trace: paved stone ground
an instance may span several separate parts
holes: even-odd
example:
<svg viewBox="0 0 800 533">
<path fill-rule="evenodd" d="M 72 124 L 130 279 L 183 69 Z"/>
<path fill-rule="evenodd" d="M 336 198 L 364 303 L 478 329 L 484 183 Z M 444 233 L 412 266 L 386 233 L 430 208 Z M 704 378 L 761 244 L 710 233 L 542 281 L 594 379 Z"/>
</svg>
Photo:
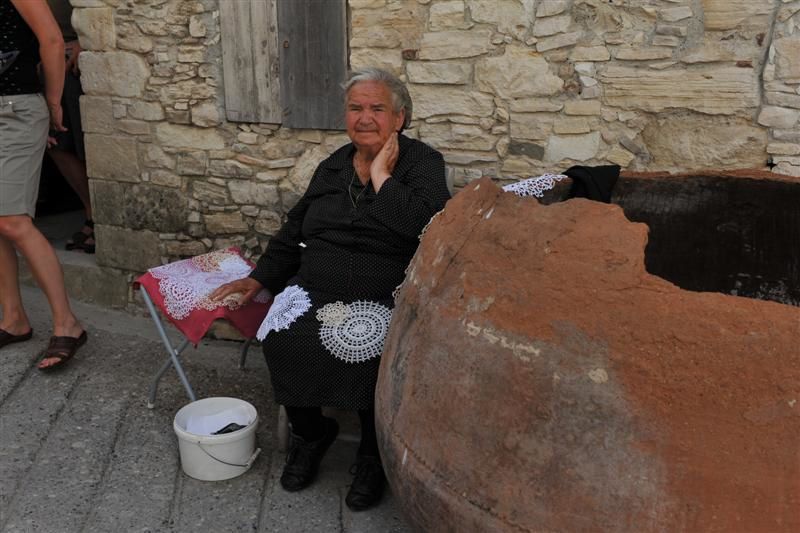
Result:
<svg viewBox="0 0 800 533">
<path fill-rule="evenodd" d="M 261 418 L 256 439 L 263 452 L 250 471 L 229 481 L 201 482 L 183 475 L 172 422 L 175 412 L 189 401 L 173 370 L 163 378 L 154 410 L 146 409 L 148 380 L 167 355 L 150 320 L 75 302 L 75 309 L 87 326 L 91 338 L 68 367 L 57 373 L 43 374 L 33 367 L 50 333 L 49 310 L 40 291 L 23 287 L 23 296 L 35 330 L 34 340 L 0 349 L 0 531 L 7 532 L 317 532 L 410 532 L 389 493 L 376 509 L 354 514 L 343 503 L 351 478 L 347 471 L 355 454 L 355 428 L 344 418 L 345 432 L 325 457 L 317 483 L 300 493 L 287 493 L 277 484 L 284 457 L 276 450 L 277 412 L 269 389 L 267 369 L 257 347 L 251 351 L 245 371 L 237 368 L 240 344 L 213 340 L 185 353 L 185 368 L 198 397 L 233 396 L 255 404 Z"/>
</svg>

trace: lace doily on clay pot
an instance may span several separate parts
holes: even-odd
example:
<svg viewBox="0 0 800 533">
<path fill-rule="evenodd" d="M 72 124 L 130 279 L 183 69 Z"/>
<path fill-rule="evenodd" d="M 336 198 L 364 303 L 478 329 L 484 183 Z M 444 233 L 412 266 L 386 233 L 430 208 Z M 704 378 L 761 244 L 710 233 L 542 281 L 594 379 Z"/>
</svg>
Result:
<svg viewBox="0 0 800 533">
<path fill-rule="evenodd" d="M 557 181 L 561 181 L 569 176 L 564 175 L 547 173 L 539 176 L 526 179 L 506 185 L 502 189 L 506 192 L 512 192 L 521 197 L 533 196 L 538 198 L 542 198 L 545 192 L 554 188 Z"/>
<path fill-rule="evenodd" d="M 320 338 L 323 345 L 330 353 L 339 359 L 349 363 L 359 363 L 375 358 L 381 354 L 392 314 L 392 310 L 381 304 L 370 301 L 356 301 L 348 305 L 338 302 L 326 305 L 317 312 L 317 318 L 321 321 Z"/>
<path fill-rule="evenodd" d="M 240 307 L 239 294 L 231 294 L 222 300 L 214 301 L 208 298 L 209 294 L 223 284 L 246 277 L 252 270 L 252 266 L 233 250 L 225 250 L 212 252 L 150 269 L 150 274 L 159 281 L 158 288 L 164 299 L 164 310 L 174 319 L 183 321 L 193 310 L 202 309 L 211 311 L 223 306 L 233 310 Z M 261 291 L 254 299 L 258 303 L 266 303 L 270 300 L 266 291 Z"/>
<path fill-rule="evenodd" d="M 277 331 L 287 329 L 296 319 L 304 314 L 312 306 L 307 292 L 298 285 L 287 286 L 280 294 L 278 294 L 275 298 L 267 314 L 258 331 L 256 336 L 258 340 L 263 340 L 270 331 Z"/>
</svg>

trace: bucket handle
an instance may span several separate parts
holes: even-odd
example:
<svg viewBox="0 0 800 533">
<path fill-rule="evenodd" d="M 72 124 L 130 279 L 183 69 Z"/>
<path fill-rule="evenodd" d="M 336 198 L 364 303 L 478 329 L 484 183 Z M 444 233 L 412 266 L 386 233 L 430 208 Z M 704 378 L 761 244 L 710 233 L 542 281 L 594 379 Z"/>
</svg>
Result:
<svg viewBox="0 0 800 533">
<path fill-rule="evenodd" d="M 256 448 L 249 458 L 245 464 L 236 464 L 227 462 L 220 459 L 216 457 L 207 451 L 200 442 L 197 442 L 198 447 L 208 456 L 212 459 L 220 463 L 230 466 L 244 468 L 249 469 L 252 465 L 260 453 L 262 448 Z"/>
</svg>

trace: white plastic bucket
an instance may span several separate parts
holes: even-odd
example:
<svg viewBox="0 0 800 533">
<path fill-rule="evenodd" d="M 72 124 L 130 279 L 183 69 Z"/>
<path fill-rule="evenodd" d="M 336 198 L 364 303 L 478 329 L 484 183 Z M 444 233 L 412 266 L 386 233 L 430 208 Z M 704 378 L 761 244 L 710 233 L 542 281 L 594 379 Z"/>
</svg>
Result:
<svg viewBox="0 0 800 533">
<path fill-rule="evenodd" d="M 253 405 L 243 400 L 226 397 L 211 397 L 191 402 L 180 409 L 175 416 L 173 426 L 178 439 L 182 469 L 189 476 L 198 480 L 213 481 L 229 479 L 245 473 L 252 465 L 261 450 L 255 448 L 255 435 L 258 419 L 257 412 Z M 217 423 L 219 430 L 227 424 L 220 421 L 221 419 L 247 426 L 231 433 L 216 435 L 191 432 L 190 428 L 200 427 L 205 423 L 210 424 Z"/>
</svg>

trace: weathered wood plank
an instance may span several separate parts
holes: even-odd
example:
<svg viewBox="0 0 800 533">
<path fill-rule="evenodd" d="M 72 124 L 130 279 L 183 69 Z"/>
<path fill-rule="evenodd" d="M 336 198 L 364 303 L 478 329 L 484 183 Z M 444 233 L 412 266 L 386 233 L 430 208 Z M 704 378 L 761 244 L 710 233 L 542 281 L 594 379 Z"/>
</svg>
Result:
<svg viewBox="0 0 800 533">
<path fill-rule="evenodd" d="M 230 121 L 281 123 L 280 86 L 276 0 L 227 0 L 219 3 L 223 58 L 223 68 L 226 116 Z"/>
<path fill-rule="evenodd" d="M 346 0 L 278 0 L 278 21 L 281 62 L 281 102 L 283 110 L 283 125 L 293 128 L 343 129 L 344 93 L 340 84 L 347 78 L 348 58 Z"/>
</svg>

